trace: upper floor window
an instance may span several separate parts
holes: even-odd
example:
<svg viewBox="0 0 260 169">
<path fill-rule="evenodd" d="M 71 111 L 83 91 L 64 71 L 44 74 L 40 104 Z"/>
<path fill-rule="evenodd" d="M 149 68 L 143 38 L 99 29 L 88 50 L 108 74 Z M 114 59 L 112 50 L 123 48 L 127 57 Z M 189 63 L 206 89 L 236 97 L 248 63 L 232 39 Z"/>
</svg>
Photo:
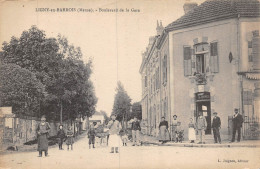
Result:
<svg viewBox="0 0 260 169">
<path fill-rule="evenodd" d="M 167 82 L 167 55 L 164 55 L 163 62 L 163 83 Z"/>
<path fill-rule="evenodd" d="M 210 44 L 210 64 L 211 64 L 210 66 L 211 72 L 215 73 L 219 72 L 219 62 L 218 58 L 219 60 L 218 53 L 218 42 L 213 42 L 211 43 Z"/>
<path fill-rule="evenodd" d="M 144 82 L 146 88 L 147 86 L 147 76 L 145 76 L 145 84 Z"/>
</svg>

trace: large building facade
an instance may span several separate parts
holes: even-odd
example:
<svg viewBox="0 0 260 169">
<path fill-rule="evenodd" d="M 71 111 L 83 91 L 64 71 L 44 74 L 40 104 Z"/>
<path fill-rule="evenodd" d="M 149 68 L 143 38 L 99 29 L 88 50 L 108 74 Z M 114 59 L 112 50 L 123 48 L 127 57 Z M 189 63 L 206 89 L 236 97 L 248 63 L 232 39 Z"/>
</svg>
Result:
<svg viewBox="0 0 260 169">
<path fill-rule="evenodd" d="M 142 77 L 142 97 L 143 119 L 146 123 L 147 129 L 145 133 L 156 136 L 158 133 L 158 127 L 161 117 L 165 116 L 167 121 L 171 123 L 173 115 L 176 113 L 187 138 L 188 126 L 190 118 L 197 119 L 199 111 L 202 111 L 208 123 L 206 134 L 211 134 L 212 113 L 217 111 L 222 121 L 222 127 L 221 131 L 224 136 L 230 134 L 231 123 L 230 118 L 234 113 L 233 109 L 238 107 L 245 120 L 243 130 L 243 137 L 250 139 L 259 138 L 259 113 L 260 97 L 259 92 L 260 88 L 259 35 L 260 16 L 259 9 L 259 1 L 253 0 L 249 0 L 245 1 L 241 0 L 208 0 L 198 6 L 193 3 L 187 3 L 184 5 L 185 15 L 163 28 L 161 24 L 157 24 L 157 35 L 150 38 L 148 47 L 143 55 L 143 61 L 140 70 Z"/>
</svg>

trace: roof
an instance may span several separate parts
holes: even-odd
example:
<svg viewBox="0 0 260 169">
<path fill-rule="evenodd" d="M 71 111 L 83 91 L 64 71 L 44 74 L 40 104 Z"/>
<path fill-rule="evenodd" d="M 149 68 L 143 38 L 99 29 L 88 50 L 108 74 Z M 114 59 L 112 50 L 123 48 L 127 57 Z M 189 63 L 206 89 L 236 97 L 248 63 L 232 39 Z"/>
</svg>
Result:
<svg viewBox="0 0 260 169">
<path fill-rule="evenodd" d="M 260 5 L 258 0 L 207 0 L 200 5 L 196 7 L 191 11 L 187 13 L 178 19 L 167 26 L 166 29 L 172 29 L 181 27 L 187 27 L 196 25 L 209 22 L 212 22 L 216 20 L 222 20 L 222 19 L 238 17 L 239 14 L 241 18 L 242 17 L 259 17 L 260 15 L 259 7 Z"/>
</svg>

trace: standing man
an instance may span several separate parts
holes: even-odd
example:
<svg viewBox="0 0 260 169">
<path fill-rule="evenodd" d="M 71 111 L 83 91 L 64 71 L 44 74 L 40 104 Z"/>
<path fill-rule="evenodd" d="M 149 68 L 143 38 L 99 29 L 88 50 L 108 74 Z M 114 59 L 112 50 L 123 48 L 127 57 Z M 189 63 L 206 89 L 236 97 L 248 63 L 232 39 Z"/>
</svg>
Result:
<svg viewBox="0 0 260 169">
<path fill-rule="evenodd" d="M 49 156 L 48 155 L 48 139 L 47 137 L 50 130 L 50 126 L 48 122 L 46 122 L 46 118 L 47 117 L 43 116 L 41 117 L 41 121 L 36 130 L 37 134 L 38 143 L 38 147 L 37 149 L 39 152 L 39 156 L 37 157 L 42 157 L 42 153 L 44 150 L 45 154 L 45 157 Z"/>
<path fill-rule="evenodd" d="M 62 147 L 65 136 L 65 132 L 63 128 L 63 126 L 61 123 L 59 126 L 59 129 L 57 133 L 57 136 L 59 140 L 58 139 L 59 146 L 59 150 L 63 150 L 63 148 Z"/>
<path fill-rule="evenodd" d="M 171 140 L 175 142 L 176 142 L 176 136 L 178 124 L 177 117 L 177 115 L 173 115 L 173 118 L 171 132 Z"/>
<path fill-rule="evenodd" d="M 198 130 L 199 138 L 199 143 L 197 144 L 205 144 L 205 131 L 207 127 L 207 123 L 206 119 L 203 115 L 203 113 L 201 110 L 199 113 L 199 118 L 198 116 L 196 128 Z"/>
<path fill-rule="evenodd" d="M 111 152 L 109 153 L 114 153 L 114 152 L 118 153 L 118 150 L 121 143 L 122 145 L 121 140 L 119 136 L 119 133 L 122 127 L 119 121 L 117 120 L 116 119 L 116 115 L 114 114 L 112 114 L 111 117 L 112 120 L 108 122 L 109 134 L 110 134 L 109 137 L 109 145 L 111 148 Z"/>
<path fill-rule="evenodd" d="M 234 142 L 235 140 L 236 131 L 238 131 L 237 143 L 238 142 L 240 142 L 241 134 L 241 129 L 243 121 L 243 118 L 241 114 L 240 115 L 237 108 L 235 108 L 234 111 L 235 113 L 232 118 L 233 126 L 232 141 L 230 142 Z"/>
<path fill-rule="evenodd" d="M 217 116 L 217 112 L 214 112 L 213 115 L 214 115 L 213 119 L 212 126 L 214 137 L 215 143 L 219 143 L 218 142 L 221 144 L 220 132 L 219 131 L 221 127 L 221 121 L 219 117 Z"/>
<path fill-rule="evenodd" d="M 140 139 L 139 141 L 139 136 L 141 129 L 140 122 L 138 121 L 136 116 L 135 115 L 134 120 L 132 123 L 132 128 L 131 126 L 133 141 L 133 146 L 137 145 L 138 147 L 139 145 L 139 143 Z"/>
</svg>

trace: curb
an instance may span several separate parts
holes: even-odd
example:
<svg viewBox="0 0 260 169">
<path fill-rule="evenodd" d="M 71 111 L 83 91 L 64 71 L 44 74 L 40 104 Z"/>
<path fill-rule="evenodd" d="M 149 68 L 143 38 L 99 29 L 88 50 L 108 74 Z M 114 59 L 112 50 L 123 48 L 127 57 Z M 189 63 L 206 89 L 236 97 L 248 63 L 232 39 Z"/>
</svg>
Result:
<svg viewBox="0 0 260 169">
<path fill-rule="evenodd" d="M 235 144 L 199 144 L 193 143 L 195 144 L 189 143 L 164 143 L 164 144 L 153 142 L 142 142 L 143 145 L 151 145 L 149 144 L 160 146 L 165 146 L 182 147 L 189 147 L 206 148 L 231 148 L 238 147 L 255 148 L 260 148 L 260 144 L 256 145 L 257 144 L 251 145 L 239 144 L 233 143 Z"/>
</svg>

